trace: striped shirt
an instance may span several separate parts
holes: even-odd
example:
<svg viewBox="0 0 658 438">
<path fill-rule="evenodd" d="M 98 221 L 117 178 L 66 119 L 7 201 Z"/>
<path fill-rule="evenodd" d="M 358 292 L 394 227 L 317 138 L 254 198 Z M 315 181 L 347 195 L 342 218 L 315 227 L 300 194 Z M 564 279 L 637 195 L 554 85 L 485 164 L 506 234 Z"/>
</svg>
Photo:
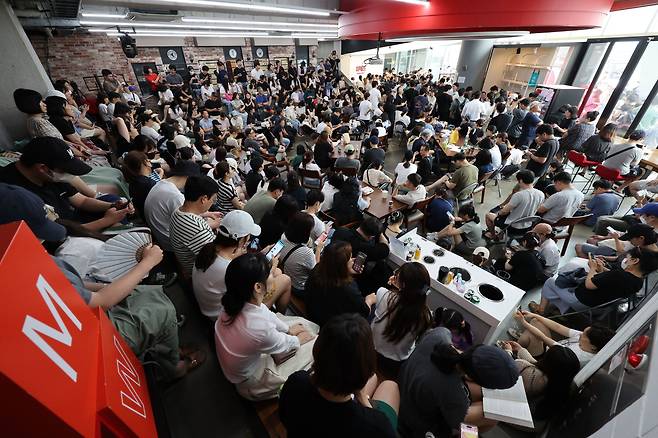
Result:
<svg viewBox="0 0 658 438">
<path fill-rule="evenodd" d="M 237 197 L 237 193 L 235 188 L 232 182 L 227 182 L 223 180 L 215 180 L 218 184 L 218 194 L 217 199 L 214 205 L 218 211 L 223 213 L 227 213 L 235 209 L 232 200 Z"/>
<path fill-rule="evenodd" d="M 214 233 L 204 218 L 194 213 L 183 212 L 176 208 L 171 217 L 170 230 L 170 241 L 185 276 L 191 275 L 196 256 L 204 245 L 213 241 L 215 237 Z"/>
</svg>

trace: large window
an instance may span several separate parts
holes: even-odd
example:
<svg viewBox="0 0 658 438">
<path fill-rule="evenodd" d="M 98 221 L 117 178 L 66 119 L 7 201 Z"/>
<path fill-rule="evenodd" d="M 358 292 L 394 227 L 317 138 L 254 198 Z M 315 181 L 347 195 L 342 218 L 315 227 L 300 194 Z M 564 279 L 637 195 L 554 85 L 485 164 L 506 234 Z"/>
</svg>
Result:
<svg viewBox="0 0 658 438">
<path fill-rule="evenodd" d="M 636 48 L 638 41 L 623 41 L 619 42 L 615 42 L 608 58 L 607 59 L 599 77 L 591 92 L 587 101 L 582 108 L 582 112 L 597 111 L 601 113 L 607 103 L 618 83 L 620 78 Z"/>
<path fill-rule="evenodd" d="M 622 94 L 618 100 L 608 121 L 618 124 L 619 132 L 626 132 L 648 97 L 658 78 L 658 70 L 656 70 L 656 63 L 658 60 L 658 42 L 651 42 L 645 50 Z"/>
<path fill-rule="evenodd" d="M 582 61 L 581 65 L 573 82 L 573 86 L 579 87 L 587 89 L 591 84 L 601 61 L 602 60 L 609 45 L 606 41 L 605 43 L 594 43 L 589 45 L 586 53 Z"/>
<path fill-rule="evenodd" d="M 646 133 L 646 137 L 644 143 L 646 147 L 657 148 L 658 146 L 658 94 L 648 107 L 647 110 L 638 124 L 637 129 L 643 129 Z"/>
</svg>

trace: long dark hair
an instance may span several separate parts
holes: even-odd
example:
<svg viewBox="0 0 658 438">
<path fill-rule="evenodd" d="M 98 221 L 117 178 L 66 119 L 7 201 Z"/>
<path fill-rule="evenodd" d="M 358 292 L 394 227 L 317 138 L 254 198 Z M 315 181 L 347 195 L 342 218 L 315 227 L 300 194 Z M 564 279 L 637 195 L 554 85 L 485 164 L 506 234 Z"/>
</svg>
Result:
<svg viewBox="0 0 658 438">
<path fill-rule="evenodd" d="M 563 404 L 563 401 L 567 399 L 573 379 L 580 369 L 580 364 L 577 356 L 571 349 L 557 345 L 550 347 L 537 363 L 536 367 L 541 370 L 548 380 L 546 387 L 544 400 L 538 405 L 538 414 L 545 419 L 545 415 L 551 415 L 550 412 Z"/>
<path fill-rule="evenodd" d="M 384 337 L 391 343 L 397 343 L 403 340 L 406 335 L 410 333 L 417 339 L 421 335 L 430 327 L 431 319 L 431 314 L 426 304 L 426 294 L 430 284 L 430 276 L 425 266 L 417 262 L 403 264 L 395 274 L 400 284 L 400 288 L 397 292 L 390 295 L 387 302 L 388 310 L 376 323 L 386 320 L 386 326 L 383 332 Z"/>
<path fill-rule="evenodd" d="M 410 167 L 411 161 L 413 157 L 413 151 L 409 150 L 406 150 L 404 156 L 404 160 L 403 167 L 408 169 Z"/>
<path fill-rule="evenodd" d="M 352 247 L 350 243 L 342 241 L 337 241 L 325 249 L 319 261 L 312 271 L 310 276 L 313 285 L 323 290 L 327 290 L 333 288 L 338 288 L 350 283 L 353 279 L 348 269 L 347 264 L 352 255 Z"/>
<path fill-rule="evenodd" d="M 221 248 L 226 248 L 237 247 L 239 244 L 239 240 L 230 238 L 218 233 L 214 241 L 203 246 L 197 255 L 195 261 L 195 268 L 204 272 L 214 263 L 217 257 L 217 250 Z"/>
<path fill-rule="evenodd" d="M 230 325 L 240 313 L 244 307 L 244 305 L 252 299 L 256 284 L 260 283 L 264 285 L 268 279 L 271 267 L 264 254 L 259 253 L 246 253 L 232 260 L 228 265 L 225 276 L 226 292 L 221 300 L 224 311 L 228 316 L 227 320 L 223 321 L 225 325 Z"/>
<path fill-rule="evenodd" d="M 141 175 L 141 169 L 148 160 L 148 157 L 143 152 L 137 151 L 131 151 L 124 156 L 122 168 L 123 174 L 126 180 L 130 183 L 135 181 L 137 177 Z"/>
<path fill-rule="evenodd" d="M 454 309 L 439 307 L 434 312 L 434 316 L 433 318 L 435 327 L 444 327 L 451 331 L 456 331 L 465 338 L 468 344 L 472 344 L 473 340 L 470 325 L 464 318 L 460 312 Z"/>
</svg>

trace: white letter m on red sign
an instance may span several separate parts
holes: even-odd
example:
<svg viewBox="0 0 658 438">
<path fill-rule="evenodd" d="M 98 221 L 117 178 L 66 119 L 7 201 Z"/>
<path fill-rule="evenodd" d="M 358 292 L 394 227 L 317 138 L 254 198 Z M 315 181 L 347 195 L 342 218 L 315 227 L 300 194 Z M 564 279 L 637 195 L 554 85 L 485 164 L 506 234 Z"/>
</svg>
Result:
<svg viewBox="0 0 658 438">
<path fill-rule="evenodd" d="M 118 374 L 128 390 L 128 393 L 121 391 L 121 399 L 122 405 L 141 417 L 146 418 L 146 409 L 144 404 L 134 386 L 141 387 L 139 375 L 121 345 L 118 339 L 114 335 L 114 344 L 119 356 L 116 361 Z"/>
</svg>

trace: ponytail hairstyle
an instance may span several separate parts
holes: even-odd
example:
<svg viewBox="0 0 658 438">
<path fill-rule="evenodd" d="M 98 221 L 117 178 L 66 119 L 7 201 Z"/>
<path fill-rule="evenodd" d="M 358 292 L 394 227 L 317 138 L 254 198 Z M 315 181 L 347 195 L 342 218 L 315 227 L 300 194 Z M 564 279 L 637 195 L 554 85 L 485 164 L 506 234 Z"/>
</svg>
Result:
<svg viewBox="0 0 658 438">
<path fill-rule="evenodd" d="M 586 118 L 591 122 L 595 121 L 598 116 L 599 116 L 599 112 L 597 111 L 590 111 L 586 113 Z"/>
<path fill-rule="evenodd" d="M 395 293 L 390 294 L 387 304 L 388 310 L 376 323 L 386 320 L 386 326 L 383 332 L 384 337 L 391 343 L 399 343 L 410 333 L 417 339 L 431 326 L 431 313 L 426 303 L 427 291 L 430 285 L 430 277 L 426 268 L 420 262 L 405 263 L 394 274 L 401 288 Z"/>
<path fill-rule="evenodd" d="M 259 253 L 246 253 L 232 260 L 228 265 L 225 276 L 226 292 L 221 300 L 224 311 L 228 317 L 222 322 L 227 325 L 233 324 L 235 319 L 241 312 L 246 304 L 253 298 L 256 285 L 260 284 L 264 289 L 269 276 L 271 267 L 269 262 L 263 254 Z"/>
<path fill-rule="evenodd" d="M 413 157 L 413 151 L 411 150 L 406 150 L 404 156 L 404 161 L 403 166 L 406 170 L 407 169 L 410 167 L 411 161 Z"/>
<path fill-rule="evenodd" d="M 239 245 L 239 240 L 224 236 L 220 232 L 216 236 L 214 241 L 203 246 L 197 255 L 195 261 L 195 268 L 204 272 L 214 263 L 217 257 L 217 253 L 218 249 L 236 247 Z"/>
<path fill-rule="evenodd" d="M 434 312 L 433 318 L 434 326 L 437 327 L 444 327 L 448 329 L 452 332 L 456 332 L 460 335 L 471 345 L 473 344 L 473 339 L 470 325 L 459 311 L 452 309 L 442 307 L 438 307 Z"/>
</svg>

